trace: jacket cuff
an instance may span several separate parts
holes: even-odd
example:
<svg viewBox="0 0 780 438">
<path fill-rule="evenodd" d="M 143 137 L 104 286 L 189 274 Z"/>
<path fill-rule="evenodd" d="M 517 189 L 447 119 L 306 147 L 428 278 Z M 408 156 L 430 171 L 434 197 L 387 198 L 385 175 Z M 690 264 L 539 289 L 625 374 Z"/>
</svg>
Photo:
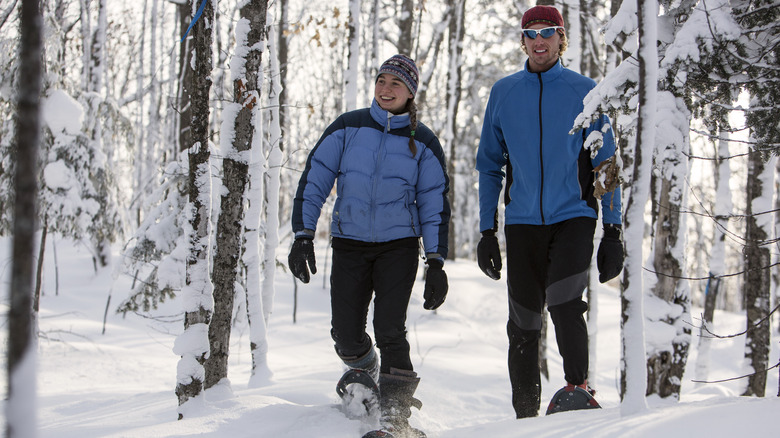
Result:
<svg viewBox="0 0 780 438">
<path fill-rule="evenodd" d="M 616 224 L 604 224 L 603 227 L 604 232 L 603 237 L 606 238 L 611 238 L 615 239 L 622 240 L 622 225 Z"/>
<path fill-rule="evenodd" d="M 438 265 L 439 267 L 443 267 L 444 263 L 444 258 L 438 253 L 427 253 L 426 256 L 426 263 L 430 266 Z"/>
<path fill-rule="evenodd" d="M 295 239 L 297 239 L 301 238 L 306 239 L 313 240 L 315 233 L 313 230 L 305 229 L 304 230 L 296 232 L 295 235 Z"/>
</svg>

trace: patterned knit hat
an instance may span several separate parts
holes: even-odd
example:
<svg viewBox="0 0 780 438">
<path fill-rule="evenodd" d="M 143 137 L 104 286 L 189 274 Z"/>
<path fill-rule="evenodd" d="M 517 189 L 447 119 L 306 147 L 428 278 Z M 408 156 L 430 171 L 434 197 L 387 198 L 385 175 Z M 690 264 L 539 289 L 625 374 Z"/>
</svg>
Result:
<svg viewBox="0 0 780 438">
<path fill-rule="evenodd" d="M 530 25 L 538 23 L 547 24 L 554 26 L 559 26 L 564 27 L 564 20 L 557 8 L 552 6 L 538 5 L 527 10 L 522 17 L 521 26 L 523 29 L 527 29 Z"/>
<path fill-rule="evenodd" d="M 416 94 L 419 78 L 419 73 L 414 61 L 406 56 L 398 54 L 393 56 L 384 62 L 377 73 L 377 79 L 381 74 L 386 73 L 391 74 L 399 78 L 408 88 L 413 96 Z"/>
</svg>

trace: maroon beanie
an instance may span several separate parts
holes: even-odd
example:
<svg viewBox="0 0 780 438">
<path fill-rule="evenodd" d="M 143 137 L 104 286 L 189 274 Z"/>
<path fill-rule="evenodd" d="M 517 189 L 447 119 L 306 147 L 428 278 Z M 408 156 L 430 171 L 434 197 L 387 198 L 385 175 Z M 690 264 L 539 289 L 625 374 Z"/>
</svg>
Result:
<svg viewBox="0 0 780 438">
<path fill-rule="evenodd" d="M 564 27 L 564 21 L 559 11 L 553 6 L 540 5 L 533 7 L 525 12 L 522 18 L 521 27 L 525 30 L 529 25 L 540 23 Z"/>
</svg>

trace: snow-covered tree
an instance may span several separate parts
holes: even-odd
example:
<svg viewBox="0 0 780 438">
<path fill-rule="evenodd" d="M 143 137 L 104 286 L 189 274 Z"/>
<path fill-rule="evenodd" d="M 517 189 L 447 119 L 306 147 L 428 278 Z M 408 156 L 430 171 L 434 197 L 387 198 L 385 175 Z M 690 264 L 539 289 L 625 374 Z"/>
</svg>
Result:
<svg viewBox="0 0 780 438">
<path fill-rule="evenodd" d="M 771 258 L 769 243 L 773 241 L 772 230 L 773 219 L 771 215 L 775 158 L 765 162 L 760 151 L 750 151 L 749 156 L 747 190 L 747 218 L 745 244 L 745 271 L 744 294 L 747 320 L 746 324 L 745 357 L 750 372 L 743 395 L 764 397 L 766 391 L 767 371 L 769 364 L 769 352 L 771 337 L 769 314 L 771 300 L 770 289 L 770 269 Z"/>
<path fill-rule="evenodd" d="M 37 161 L 40 120 L 40 101 L 42 66 L 41 58 L 43 34 L 41 13 L 38 0 L 22 0 L 20 14 L 19 76 L 15 131 L 16 152 L 14 221 L 13 226 L 12 260 L 8 317 L 7 373 L 8 391 L 5 407 L 5 436 L 9 438 L 25 438 L 37 436 L 36 379 L 36 344 L 34 334 L 37 330 L 33 312 L 33 281 L 35 249 L 37 182 Z"/>
<path fill-rule="evenodd" d="M 211 154 L 208 129 L 209 125 L 209 92 L 211 87 L 212 53 L 212 22 L 214 15 L 212 0 L 203 0 L 200 14 L 196 14 L 196 4 L 192 5 L 193 26 L 192 35 L 194 53 L 192 66 L 193 72 L 193 87 L 190 99 L 192 106 L 191 125 L 193 144 L 189 149 L 188 195 L 189 201 L 185 210 L 189 220 L 185 232 L 188 242 L 188 254 L 186 264 L 186 279 L 182 290 L 184 313 L 184 332 L 177 337 L 173 352 L 181 357 L 178 364 L 176 392 L 179 403 L 179 419 L 184 418 L 188 407 L 197 401 L 201 401 L 205 374 L 204 364 L 209 354 L 208 330 L 214 306 L 212 294 L 213 285 L 209 277 L 211 261 Z"/>
<path fill-rule="evenodd" d="M 714 231 L 715 235 L 708 259 L 709 275 L 705 291 L 704 309 L 702 317 L 695 372 L 695 379 L 701 382 L 707 380 L 709 368 L 709 355 L 712 339 L 711 331 L 713 326 L 716 303 L 724 282 L 722 277 L 726 272 L 725 262 L 726 238 L 728 232 L 728 218 L 733 208 L 729 183 L 731 173 L 729 165 L 729 133 L 723 130 L 717 142 L 716 158 L 714 162 L 715 202 L 713 218 L 715 222 Z"/>
<path fill-rule="evenodd" d="M 157 308 L 158 304 L 176 296 L 176 292 L 181 290 L 185 276 L 184 268 L 187 255 L 187 241 L 183 232 L 188 219 L 184 212 L 187 204 L 187 153 L 181 153 L 179 160 L 170 163 L 163 173 L 158 188 L 147 198 L 149 202 L 144 208 L 146 212 L 143 221 L 125 246 L 122 259 L 122 270 L 133 277 L 129 295 L 118 307 L 117 311 L 122 313 L 133 312 L 147 313 Z"/>
<path fill-rule="evenodd" d="M 216 230 L 219 242 L 216 246 L 213 263 L 214 311 L 209 327 L 210 355 L 206 362 L 206 374 L 205 387 L 210 388 L 226 378 L 233 316 L 233 305 L 236 292 L 235 287 L 238 281 L 238 264 L 241 254 L 244 213 L 244 199 L 249 176 L 248 171 L 252 155 L 252 148 L 258 148 L 260 143 L 254 139 L 262 136 L 259 131 L 260 89 L 262 85 L 262 56 L 266 34 L 267 0 L 244 0 L 240 8 L 240 19 L 236 27 L 236 44 L 235 55 L 231 62 L 231 74 L 234 86 L 234 102 L 225 105 L 223 117 L 221 149 L 223 157 L 223 185 L 225 189 L 222 194 Z"/>
</svg>

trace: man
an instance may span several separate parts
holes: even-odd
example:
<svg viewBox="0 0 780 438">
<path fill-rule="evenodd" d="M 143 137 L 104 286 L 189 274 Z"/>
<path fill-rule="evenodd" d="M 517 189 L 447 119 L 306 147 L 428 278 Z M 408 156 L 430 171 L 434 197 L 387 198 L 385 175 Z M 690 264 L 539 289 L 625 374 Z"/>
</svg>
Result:
<svg viewBox="0 0 780 438">
<path fill-rule="evenodd" d="M 594 169 L 601 164 L 615 174 L 615 144 L 608 117 L 602 116 L 587 129 L 570 133 L 577 115 L 583 110 L 583 98 L 596 85 L 594 81 L 562 66 L 559 58 L 568 46 L 563 19 L 556 7 L 536 5 L 522 16 L 523 38 L 522 47 L 528 56 L 525 69 L 499 80 L 492 89 L 486 110 L 476 164 L 479 175 L 480 228 L 482 235 L 478 248 L 478 263 L 483 272 L 495 281 L 499 279 L 502 265 L 500 248 L 495 234 L 498 229 L 497 205 L 506 169 L 505 208 L 505 227 L 509 305 L 508 335 L 509 339 L 509 371 L 512 388 L 512 402 L 518 418 L 537 416 L 540 405 L 541 385 L 538 350 L 545 301 L 553 322 L 568 388 L 583 393 L 598 407 L 587 384 L 588 358 L 588 334 L 584 314 L 588 306 L 581 298 L 587 283 L 599 205 L 594 195 Z M 602 198 L 604 235 L 599 248 L 597 259 L 601 283 L 618 276 L 623 264 L 620 188 L 610 186 Z M 585 146 L 599 136 L 603 144 L 594 158 Z"/>
</svg>

